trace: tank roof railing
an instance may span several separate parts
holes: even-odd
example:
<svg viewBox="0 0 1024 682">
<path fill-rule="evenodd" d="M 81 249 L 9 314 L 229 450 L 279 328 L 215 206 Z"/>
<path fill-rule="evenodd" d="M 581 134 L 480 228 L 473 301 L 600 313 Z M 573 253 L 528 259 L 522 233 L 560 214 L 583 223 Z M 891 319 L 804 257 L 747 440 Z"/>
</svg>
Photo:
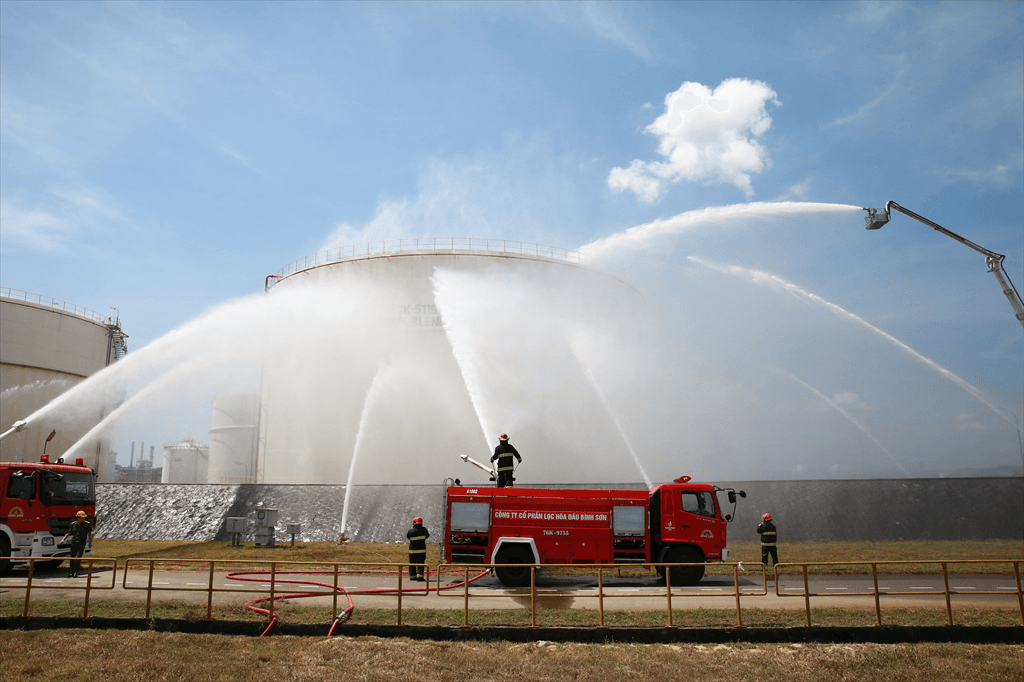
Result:
<svg viewBox="0 0 1024 682">
<path fill-rule="evenodd" d="M 39 305 L 86 318 L 105 325 L 110 323 L 113 318 L 101 314 L 95 311 L 73 304 L 50 297 L 0 286 L 0 298 L 6 298 L 12 300 L 19 300 Z"/>
<path fill-rule="evenodd" d="M 278 270 L 275 277 L 282 278 L 312 268 L 332 263 L 381 256 L 422 253 L 438 254 L 455 253 L 485 253 L 518 255 L 549 259 L 581 265 L 585 257 L 577 251 L 551 246 L 501 239 L 467 238 L 405 238 L 364 243 L 328 249 L 295 260 Z"/>
</svg>

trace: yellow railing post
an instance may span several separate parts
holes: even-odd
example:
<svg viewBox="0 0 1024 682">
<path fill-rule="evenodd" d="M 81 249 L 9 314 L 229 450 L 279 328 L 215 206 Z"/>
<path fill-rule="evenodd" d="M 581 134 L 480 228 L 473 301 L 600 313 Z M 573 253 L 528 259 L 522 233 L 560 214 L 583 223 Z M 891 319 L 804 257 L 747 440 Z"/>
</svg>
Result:
<svg viewBox="0 0 1024 682">
<path fill-rule="evenodd" d="M 535 567 L 531 563 L 530 567 L 531 579 L 531 627 L 536 627 L 536 594 L 535 571 Z"/>
<path fill-rule="evenodd" d="M 803 563 L 803 572 L 804 592 L 806 616 L 806 623 L 809 628 L 811 625 L 810 597 L 809 593 L 808 570 L 808 565 Z M 776 565 L 776 584 L 778 587 L 778 570 Z"/>
<path fill-rule="evenodd" d="M 146 620 L 150 619 L 151 615 L 151 608 L 153 585 L 154 570 L 155 566 L 155 561 L 151 559 L 149 562 L 149 573 L 147 587 Z"/>
<path fill-rule="evenodd" d="M 951 600 L 949 585 L 947 566 L 947 562 L 941 562 L 944 585 L 944 590 L 947 612 L 947 623 L 949 626 L 953 625 L 952 615 Z"/>
<path fill-rule="evenodd" d="M 881 626 L 881 621 L 880 598 L 878 586 L 877 569 L 877 563 L 872 563 L 871 566 L 872 570 L 874 597 L 876 616 L 876 626 Z"/>
<path fill-rule="evenodd" d="M 83 614 L 83 618 L 88 618 L 88 611 L 89 607 L 92 577 L 93 559 L 90 558 L 86 560 L 88 562 L 87 571 L 87 581 L 85 593 L 85 598 Z"/>
<path fill-rule="evenodd" d="M 211 559 L 209 566 L 208 583 L 208 603 L 207 620 L 212 620 L 212 603 L 214 588 L 214 568 L 216 561 Z"/>
<path fill-rule="evenodd" d="M 29 566 L 29 573 L 26 587 L 25 600 L 23 608 L 23 617 L 28 617 L 29 609 L 30 595 L 31 591 L 35 565 L 35 559 L 31 558 L 28 560 Z"/>
<path fill-rule="evenodd" d="M 598 583 L 599 615 L 599 621 L 602 628 L 605 626 L 604 619 L 604 615 L 603 602 L 604 598 L 603 593 L 603 567 L 598 567 Z"/>
<path fill-rule="evenodd" d="M 1022 590 L 1020 567 L 1021 561 L 1013 561 L 1018 600 L 1021 614 L 1022 624 L 1024 626 L 1024 590 Z"/>
<path fill-rule="evenodd" d="M 737 622 L 737 627 L 741 628 L 744 627 L 742 621 L 742 615 L 740 597 L 740 588 L 738 580 L 738 564 L 733 564 L 734 582 L 734 587 L 736 600 Z"/>
<path fill-rule="evenodd" d="M 469 627 L 468 618 L 469 592 L 468 570 L 469 570 L 467 565 L 464 569 L 464 627 Z"/>
<path fill-rule="evenodd" d="M 665 566 L 666 592 L 667 598 L 668 620 L 668 627 L 671 628 L 675 627 L 673 621 L 672 605 L 671 582 L 671 569 L 669 566 Z"/>
<path fill-rule="evenodd" d="M 333 563 L 333 587 L 334 589 L 332 605 L 332 618 L 337 620 L 338 616 L 337 606 L 338 598 L 338 579 L 339 575 L 338 571 L 339 567 L 338 563 Z"/>
<path fill-rule="evenodd" d="M 398 620 L 397 625 L 402 626 L 402 600 L 403 582 L 404 572 L 409 565 L 404 564 L 400 566 L 398 573 L 398 591 L 397 612 L 398 610 L 397 618 Z"/>
<path fill-rule="evenodd" d="M 273 622 L 275 615 L 274 611 L 275 609 L 275 598 L 276 576 L 276 562 L 272 561 L 271 564 L 270 592 L 269 611 L 270 621 Z"/>
</svg>

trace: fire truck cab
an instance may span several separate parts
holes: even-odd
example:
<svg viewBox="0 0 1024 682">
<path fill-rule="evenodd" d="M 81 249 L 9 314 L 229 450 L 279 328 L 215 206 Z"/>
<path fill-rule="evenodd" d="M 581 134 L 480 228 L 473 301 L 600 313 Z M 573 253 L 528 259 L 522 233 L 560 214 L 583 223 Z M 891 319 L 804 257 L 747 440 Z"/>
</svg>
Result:
<svg viewBox="0 0 1024 682">
<path fill-rule="evenodd" d="M 79 459 L 72 465 L 50 462 L 44 454 L 39 463 L 0 462 L 0 557 L 9 557 L 13 560 L 0 561 L 0 575 L 11 571 L 18 558 L 39 557 L 53 557 L 52 561 L 36 562 L 36 569 L 57 567 L 65 557 L 70 556 L 70 544 L 60 545 L 60 541 L 66 534 L 78 511 L 84 511 L 90 524 L 95 528 L 95 475 Z"/>
<path fill-rule="evenodd" d="M 494 569 L 501 583 L 511 586 L 529 585 L 529 564 L 539 568 L 545 564 L 629 564 L 645 566 L 660 563 L 695 563 L 728 560 L 727 524 L 732 514 L 724 514 L 716 492 L 727 492 L 729 501 L 735 505 L 736 493 L 707 484 L 690 483 L 690 477 L 682 477 L 671 483 L 656 486 L 650 490 L 532 489 L 452 486 L 446 488 L 444 560 L 450 563 L 523 564 Z M 672 567 L 670 578 L 673 585 L 694 585 L 704 576 L 704 565 Z"/>
</svg>

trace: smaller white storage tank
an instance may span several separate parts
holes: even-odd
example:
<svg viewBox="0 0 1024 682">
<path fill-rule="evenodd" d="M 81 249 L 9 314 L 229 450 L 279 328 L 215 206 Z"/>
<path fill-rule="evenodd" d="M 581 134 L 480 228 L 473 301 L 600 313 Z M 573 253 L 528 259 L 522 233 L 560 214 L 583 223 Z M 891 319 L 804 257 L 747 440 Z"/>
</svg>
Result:
<svg viewBox="0 0 1024 682">
<path fill-rule="evenodd" d="M 207 479 L 208 483 L 257 483 L 256 463 L 257 452 L 259 396 L 255 394 L 218 395 L 214 399 L 210 435 L 209 467 Z"/>
<path fill-rule="evenodd" d="M 210 447 L 198 444 L 193 438 L 186 438 L 182 442 L 164 447 L 161 478 L 161 483 L 179 483 L 190 484 L 207 482 L 210 453 Z"/>
</svg>

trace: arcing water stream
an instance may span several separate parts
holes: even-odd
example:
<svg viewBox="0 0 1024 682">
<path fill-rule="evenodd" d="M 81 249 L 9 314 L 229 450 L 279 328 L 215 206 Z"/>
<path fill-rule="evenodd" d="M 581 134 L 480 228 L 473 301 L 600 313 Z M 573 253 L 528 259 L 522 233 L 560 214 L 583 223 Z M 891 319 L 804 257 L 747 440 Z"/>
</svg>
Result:
<svg viewBox="0 0 1024 682">
<path fill-rule="evenodd" d="M 948 448 L 947 459 L 984 436 L 986 449 L 1003 447 L 991 424 L 965 411 L 957 396 L 934 390 L 928 377 L 916 375 L 896 388 L 926 394 L 929 401 L 901 400 L 881 385 L 912 370 L 863 346 L 856 335 L 867 329 L 985 405 L 1004 422 L 1015 424 L 998 400 L 864 319 L 798 286 L 754 267 L 724 266 L 679 253 L 679 249 L 724 251 L 752 234 L 771 245 L 796 232 L 804 242 L 828 216 L 861 210 L 851 205 L 780 202 L 705 208 L 637 226 L 581 247 L 592 263 L 613 268 L 632 284 L 581 267 L 501 258 L 476 268 L 446 261 L 413 286 L 411 276 L 360 268 L 358 262 L 293 278 L 262 294 L 222 304 L 77 385 L 28 417 L 29 427 L 47 426 L 60 415 L 96 412 L 101 405 L 117 406 L 68 452 L 94 452 L 95 439 L 130 420 L 159 426 L 191 424 L 169 436 L 146 435 L 146 440 L 169 443 L 208 429 L 210 395 L 264 390 L 268 436 L 259 455 L 267 483 L 336 483 L 361 481 L 418 483 L 451 474 L 457 452 L 489 453 L 499 432 L 510 432 L 526 463 L 519 473 L 526 482 L 631 482 L 639 475 L 646 485 L 687 473 L 722 480 L 836 475 L 829 464 L 844 463 L 838 476 L 884 476 L 891 461 L 905 474 L 920 471 L 939 448 Z M 821 316 L 796 317 L 769 294 L 754 304 L 742 285 L 725 279 L 742 280 L 787 293 L 856 323 L 854 332 Z M 850 468 L 848 425 L 869 438 L 888 460 Z M 796 387 L 821 397 L 843 419 L 828 421 L 808 410 Z M 856 414 L 814 387 L 826 382 L 829 394 L 863 396 L 864 411 Z M 699 274 L 708 268 L 734 276 L 726 279 Z M 769 230 L 743 230 L 752 221 Z"/>
</svg>

